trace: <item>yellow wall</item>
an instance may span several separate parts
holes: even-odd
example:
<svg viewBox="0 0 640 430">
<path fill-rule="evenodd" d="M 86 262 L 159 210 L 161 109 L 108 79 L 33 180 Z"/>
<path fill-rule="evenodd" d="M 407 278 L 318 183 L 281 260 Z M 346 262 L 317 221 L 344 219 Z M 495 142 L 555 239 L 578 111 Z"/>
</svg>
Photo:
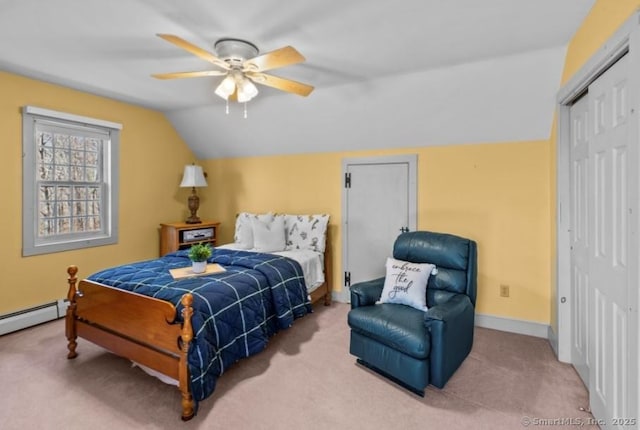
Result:
<svg viewBox="0 0 640 430">
<path fill-rule="evenodd" d="M 0 249 L 0 262 L 2 281 L 0 288 L 0 314 L 12 312 L 66 297 L 66 267 L 71 263 L 80 267 L 80 276 L 85 276 L 99 269 L 127 262 L 156 257 L 158 253 L 158 223 L 182 219 L 185 215 L 188 190 L 178 189 L 184 165 L 194 161 L 193 155 L 161 113 L 77 91 L 6 73 L 0 71 L 0 139 L 3 145 L 0 179 L 2 186 L 0 235 L 2 242 Z M 77 251 L 62 252 L 38 256 L 22 257 L 22 125 L 21 106 L 29 105 L 106 120 L 122 124 L 120 159 L 120 232 L 118 244 Z"/>
<path fill-rule="evenodd" d="M 627 19 L 640 7 L 640 0 L 597 0 L 590 12 L 572 39 L 568 46 L 562 78 L 562 84 L 566 84 L 581 68 L 604 44 Z M 550 252 L 552 264 L 550 272 L 551 296 L 550 305 L 551 325 L 557 334 L 557 324 L 556 317 L 557 307 L 556 290 L 557 292 L 556 277 L 557 269 L 555 265 L 556 257 L 555 247 L 556 239 L 556 203 L 557 197 L 556 193 L 557 179 L 556 174 L 557 126 L 554 122 L 550 140 L 551 148 L 551 177 L 550 184 L 551 208 L 550 217 L 552 221 L 551 228 Z"/>
<path fill-rule="evenodd" d="M 572 39 L 568 48 L 562 80 L 562 83 L 566 83 L 580 68 L 615 32 L 630 16 L 640 5 L 640 0 L 597 0 L 590 12 Z"/>
<path fill-rule="evenodd" d="M 479 261 L 478 312 L 545 323 L 549 322 L 549 171 L 549 146 L 548 141 L 428 147 L 399 150 L 331 153 L 209 160 L 201 162 L 209 175 L 209 187 L 199 192 L 208 196 L 207 203 L 201 205 L 200 216 L 221 220 L 221 242 L 232 242 L 235 213 L 242 211 L 258 212 L 273 211 L 285 213 L 330 213 L 333 247 L 334 289 L 339 290 L 342 284 L 341 273 L 341 171 L 343 158 L 418 153 L 418 228 L 453 233 L 472 238 L 478 242 Z M 511 298 L 499 298 L 499 284 L 510 285 Z"/>
<path fill-rule="evenodd" d="M 4 156 L 11 161 L 0 172 L 0 181 L 5 185 L 0 232 L 6 241 L 0 251 L 4 280 L 0 296 L 0 315 L 57 299 L 66 295 L 66 265 L 78 264 L 81 277 L 105 267 L 157 256 L 159 223 L 183 219 L 186 214 L 185 202 L 189 191 L 178 188 L 183 165 L 194 161 L 193 156 L 161 113 L 6 73 L 0 73 L 0 124 L 6 148 Z M 210 187 L 199 190 L 201 201 L 200 217 L 222 220 L 221 241 L 232 241 L 234 216 L 239 211 L 268 211 L 307 213 L 327 212 L 331 214 L 334 272 L 334 284 L 338 290 L 341 284 L 341 161 L 345 157 L 419 153 L 419 228 L 445 231 L 471 237 L 478 241 L 480 257 L 478 312 L 548 323 L 548 232 L 550 219 L 540 214 L 549 211 L 548 178 L 549 155 L 547 142 L 525 142 L 513 144 L 466 145 L 369 152 L 353 152 L 214 160 L 202 162 L 209 175 Z M 116 245 L 30 257 L 21 257 L 22 192 L 21 185 L 21 106 L 30 105 L 122 123 L 120 170 L 121 184 L 120 207 L 120 242 Z M 511 285 L 511 299 L 498 298 L 499 284 Z"/>
</svg>

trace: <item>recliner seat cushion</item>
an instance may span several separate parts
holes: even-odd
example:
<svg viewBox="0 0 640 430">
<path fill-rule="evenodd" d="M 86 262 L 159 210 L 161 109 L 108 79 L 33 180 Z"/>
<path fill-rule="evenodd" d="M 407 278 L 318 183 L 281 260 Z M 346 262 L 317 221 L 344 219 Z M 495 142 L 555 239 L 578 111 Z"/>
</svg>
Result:
<svg viewBox="0 0 640 430">
<path fill-rule="evenodd" d="M 430 334 L 424 324 L 424 312 L 405 305 L 395 304 L 378 304 L 373 306 L 368 306 L 352 309 L 348 315 L 348 323 L 351 329 L 363 335 L 374 339 L 379 342 L 413 357 L 417 359 L 427 359 L 430 352 Z"/>
</svg>

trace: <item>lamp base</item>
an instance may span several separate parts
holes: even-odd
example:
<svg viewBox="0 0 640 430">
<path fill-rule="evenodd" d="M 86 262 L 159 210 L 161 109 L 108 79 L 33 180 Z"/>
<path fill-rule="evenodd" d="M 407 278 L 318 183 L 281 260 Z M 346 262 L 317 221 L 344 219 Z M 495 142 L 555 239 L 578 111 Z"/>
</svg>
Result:
<svg viewBox="0 0 640 430">
<path fill-rule="evenodd" d="M 192 187 L 192 193 L 188 199 L 188 206 L 190 211 L 190 215 L 185 222 L 188 224 L 196 224 L 201 223 L 200 218 L 196 214 L 199 207 L 199 198 L 196 194 L 195 187 Z"/>
</svg>

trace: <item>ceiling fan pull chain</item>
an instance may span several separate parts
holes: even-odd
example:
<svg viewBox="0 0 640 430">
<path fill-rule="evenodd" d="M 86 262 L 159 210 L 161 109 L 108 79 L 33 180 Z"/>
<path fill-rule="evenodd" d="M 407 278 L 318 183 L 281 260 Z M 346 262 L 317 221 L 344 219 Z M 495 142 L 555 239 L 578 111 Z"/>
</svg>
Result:
<svg viewBox="0 0 640 430">
<path fill-rule="evenodd" d="M 227 116 L 229 113 L 229 102 L 227 98 L 226 103 L 226 109 L 225 109 Z"/>
<path fill-rule="evenodd" d="M 247 104 L 245 101 L 244 106 L 244 118 L 247 119 Z"/>
</svg>

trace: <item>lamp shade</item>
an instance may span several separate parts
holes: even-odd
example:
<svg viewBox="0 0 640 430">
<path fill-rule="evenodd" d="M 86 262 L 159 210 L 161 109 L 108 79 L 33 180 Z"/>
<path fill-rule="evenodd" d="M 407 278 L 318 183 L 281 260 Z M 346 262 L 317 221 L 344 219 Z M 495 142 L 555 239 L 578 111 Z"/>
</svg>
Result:
<svg viewBox="0 0 640 430">
<path fill-rule="evenodd" d="M 236 82 L 234 77 L 229 74 L 223 80 L 218 86 L 215 91 L 215 94 L 226 100 L 236 91 Z"/>
<path fill-rule="evenodd" d="M 203 173 L 202 166 L 190 165 L 185 166 L 182 181 L 179 187 L 206 187 L 207 183 Z"/>
<path fill-rule="evenodd" d="M 253 98 L 258 94 L 258 89 L 249 79 L 245 78 L 238 84 L 238 102 L 242 103 L 250 101 Z"/>
</svg>

